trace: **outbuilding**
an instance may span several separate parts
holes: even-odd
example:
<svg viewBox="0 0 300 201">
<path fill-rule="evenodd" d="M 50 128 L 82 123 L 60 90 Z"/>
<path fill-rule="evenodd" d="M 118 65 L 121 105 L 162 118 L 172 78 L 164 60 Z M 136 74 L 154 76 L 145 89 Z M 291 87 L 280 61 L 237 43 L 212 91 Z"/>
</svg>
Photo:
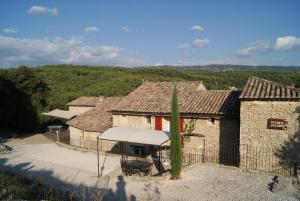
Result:
<svg viewBox="0 0 300 201">
<path fill-rule="evenodd" d="M 99 134 L 112 127 L 112 114 L 109 112 L 113 106 L 117 104 L 123 97 L 102 97 L 100 102 L 98 97 L 97 101 L 98 101 L 95 107 L 91 108 L 87 111 L 79 115 L 67 122 L 69 126 L 70 136 L 70 144 L 75 146 L 87 148 L 96 149 L 97 147 L 97 137 Z M 108 142 L 106 146 L 109 146 Z M 82 109 L 78 109 L 82 111 Z"/>
<path fill-rule="evenodd" d="M 245 169 L 268 171 L 272 171 L 278 169 L 279 165 L 283 167 L 292 165 L 296 162 L 300 150 L 298 150 L 299 144 L 300 126 L 299 128 L 300 114 L 300 90 L 291 86 L 286 86 L 278 83 L 255 77 L 250 77 L 244 87 L 240 96 L 241 103 L 240 116 L 240 166 Z"/>
</svg>

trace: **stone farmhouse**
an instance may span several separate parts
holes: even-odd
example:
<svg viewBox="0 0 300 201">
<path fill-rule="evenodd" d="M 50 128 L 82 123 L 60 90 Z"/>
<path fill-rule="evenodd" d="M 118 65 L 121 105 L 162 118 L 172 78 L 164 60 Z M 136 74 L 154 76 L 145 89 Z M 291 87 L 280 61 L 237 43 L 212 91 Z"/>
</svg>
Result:
<svg viewBox="0 0 300 201">
<path fill-rule="evenodd" d="M 181 133 L 183 134 L 186 126 L 193 121 L 194 127 L 191 135 L 189 141 L 185 143 L 185 147 L 200 148 L 205 147 L 204 142 L 210 142 L 215 146 L 219 146 L 220 143 L 238 143 L 239 139 L 239 92 L 228 90 L 207 90 L 200 80 L 195 82 L 145 82 L 139 87 L 121 100 L 119 104 L 112 108 L 113 122 L 113 127 L 125 127 L 149 129 L 156 130 L 169 131 L 171 110 L 171 99 L 174 85 L 176 85 L 178 93 L 180 112 L 180 116 L 179 125 Z"/>
<path fill-rule="evenodd" d="M 142 129 L 150 131 L 169 131 L 171 107 L 171 96 L 175 84 L 178 92 L 180 115 L 180 129 L 182 134 L 186 133 L 186 128 L 193 128 L 184 142 L 185 151 L 196 150 L 202 156 L 202 161 L 235 165 L 248 170 L 272 171 L 280 165 L 285 165 L 289 162 L 297 160 L 298 151 L 293 150 L 300 141 L 300 130 L 299 126 L 300 116 L 300 90 L 293 87 L 254 77 L 250 77 L 242 90 L 207 90 L 204 84 L 200 81 L 162 82 L 145 82 L 125 97 L 82 97 L 67 104 L 70 112 L 78 115 L 67 122 L 70 132 L 70 145 L 96 149 L 97 143 L 97 137 L 111 128 L 117 127 L 122 128 Z M 102 150 L 109 151 L 115 149 L 118 142 L 102 140 L 101 145 Z M 143 154 L 147 153 L 147 146 L 131 145 L 132 153 Z M 234 158 L 230 163 L 225 157 Z"/>
</svg>

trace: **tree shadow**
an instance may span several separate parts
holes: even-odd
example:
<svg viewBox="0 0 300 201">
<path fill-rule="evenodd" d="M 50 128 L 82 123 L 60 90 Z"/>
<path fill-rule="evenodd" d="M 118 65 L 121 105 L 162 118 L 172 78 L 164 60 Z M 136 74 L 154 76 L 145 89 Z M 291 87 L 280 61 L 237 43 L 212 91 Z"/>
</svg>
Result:
<svg viewBox="0 0 300 201">
<path fill-rule="evenodd" d="M 21 185 L 30 185 L 31 191 L 24 195 L 12 194 L 8 195 L 18 199 L 22 198 L 28 200 L 54 200 L 50 198 L 55 196 L 55 200 L 82 200 L 86 201 L 103 200 L 111 200 L 132 201 L 136 201 L 136 196 L 132 194 L 127 198 L 125 187 L 126 183 L 122 176 L 118 176 L 118 180 L 116 184 L 117 189 L 115 193 L 111 188 L 108 188 L 109 180 L 108 176 L 97 178 L 95 182 L 92 186 L 88 186 L 82 183 L 77 185 L 69 182 L 64 181 L 54 176 L 54 172 L 51 170 L 34 170 L 35 166 L 31 163 L 21 163 L 17 165 L 10 165 L 7 158 L 0 158 L 0 169 L 8 174 L 8 175 L 17 176 L 21 182 Z M 0 199 L 4 199 L 3 195 L 1 193 Z"/>
<path fill-rule="evenodd" d="M 220 124 L 219 149 L 218 154 L 218 161 L 220 164 L 234 166 L 239 166 L 239 160 L 240 130 L 240 101 L 239 99 L 240 91 L 231 91 L 231 95 L 227 97 L 220 109 L 220 112 L 226 113 L 226 116 L 220 118 Z"/>
<path fill-rule="evenodd" d="M 284 141 L 283 145 L 281 145 L 281 147 L 275 151 L 275 156 L 277 156 L 279 160 L 279 165 L 284 168 L 288 168 L 293 171 L 292 174 L 297 177 L 298 175 L 298 168 L 300 164 L 300 107 L 297 107 L 294 113 L 297 115 L 297 121 L 298 127 L 293 136 L 290 136 L 288 140 Z"/>
<path fill-rule="evenodd" d="M 35 108 L 32 104 L 31 100 L 31 96 L 27 94 L 22 90 L 17 87 L 15 83 L 4 77 L 0 77 L 0 106 L 1 104 L 0 111 L 0 128 L 13 128 L 19 130 L 27 131 L 33 129 L 37 126 L 39 121 L 38 119 L 38 115 Z M 3 137 L 8 137 L 7 135 Z"/>
</svg>

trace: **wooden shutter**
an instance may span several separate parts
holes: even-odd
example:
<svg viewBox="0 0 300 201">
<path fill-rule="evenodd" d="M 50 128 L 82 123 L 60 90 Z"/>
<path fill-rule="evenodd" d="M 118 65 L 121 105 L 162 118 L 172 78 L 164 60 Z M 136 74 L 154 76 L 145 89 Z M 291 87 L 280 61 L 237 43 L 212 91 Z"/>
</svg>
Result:
<svg viewBox="0 0 300 201">
<path fill-rule="evenodd" d="M 155 130 L 162 130 L 162 117 L 160 116 L 156 116 L 155 119 Z"/>
<path fill-rule="evenodd" d="M 184 120 L 181 116 L 179 119 L 179 124 L 180 132 L 183 133 L 184 131 Z"/>
</svg>

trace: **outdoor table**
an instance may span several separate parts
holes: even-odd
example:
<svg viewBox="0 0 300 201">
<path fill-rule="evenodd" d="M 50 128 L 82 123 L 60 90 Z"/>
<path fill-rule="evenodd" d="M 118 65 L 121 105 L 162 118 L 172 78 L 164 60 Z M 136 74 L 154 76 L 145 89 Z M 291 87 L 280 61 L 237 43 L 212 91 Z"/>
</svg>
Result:
<svg viewBox="0 0 300 201">
<path fill-rule="evenodd" d="M 142 172 L 143 174 L 144 172 L 144 176 L 151 174 L 151 171 L 152 163 L 148 162 L 149 161 L 137 160 L 122 160 L 121 163 L 122 171 L 126 174 L 124 175 L 129 175 L 129 176 L 134 174 L 138 174 L 140 177 Z"/>
</svg>

